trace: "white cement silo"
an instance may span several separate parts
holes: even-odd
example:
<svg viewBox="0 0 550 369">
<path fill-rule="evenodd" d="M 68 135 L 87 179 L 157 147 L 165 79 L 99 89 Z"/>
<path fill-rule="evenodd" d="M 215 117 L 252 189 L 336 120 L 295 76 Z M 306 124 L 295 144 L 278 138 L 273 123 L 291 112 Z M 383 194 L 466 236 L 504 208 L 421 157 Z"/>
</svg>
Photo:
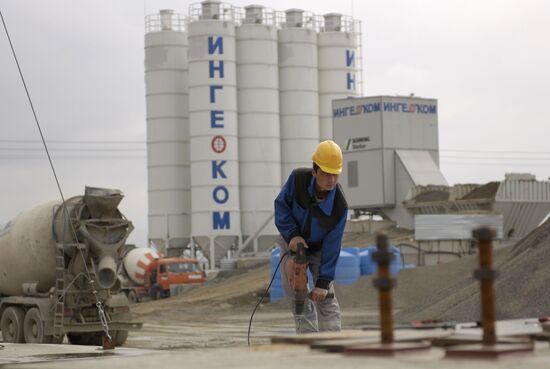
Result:
<svg viewBox="0 0 550 369">
<path fill-rule="evenodd" d="M 159 14 L 150 15 L 146 19 L 145 54 L 146 107 L 147 117 L 148 199 L 148 238 L 160 251 L 165 252 L 168 247 L 181 248 L 188 243 L 190 236 L 190 212 L 191 206 L 190 197 L 188 100 L 187 87 L 188 76 L 187 53 L 187 38 L 185 18 L 168 10 L 161 10 Z"/>
<path fill-rule="evenodd" d="M 239 202 L 238 134 L 237 115 L 235 28 L 233 8 L 226 4 L 215 1 L 205 1 L 199 4 L 191 5 L 191 17 L 189 25 L 189 104 L 191 149 L 190 153 L 192 204 L 192 235 L 205 253 L 209 254 L 211 265 L 223 255 L 216 247 L 228 248 L 232 242 L 238 244 L 241 232 Z M 223 239 L 219 236 L 230 236 Z"/>
<path fill-rule="evenodd" d="M 332 125 L 332 100 L 359 95 L 360 80 L 359 67 L 359 50 L 360 30 L 359 23 L 351 18 L 334 13 L 324 15 L 324 26 L 319 30 L 318 39 L 319 96 L 320 134 L 320 141 L 333 138 Z"/>
<path fill-rule="evenodd" d="M 280 190 L 281 180 L 281 164 L 279 114 L 279 85 L 277 31 L 274 12 L 261 6 L 252 5 L 246 7 L 242 25 L 237 27 L 237 72 L 239 149 L 240 201 L 242 232 L 244 236 L 254 235 L 273 213 L 273 200 Z M 262 231 L 262 235 L 278 235 L 272 220 Z"/>
<path fill-rule="evenodd" d="M 295 167 L 311 167 L 311 156 L 316 146 L 319 142 L 319 106 L 318 83 L 318 63 L 316 21 L 314 16 L 299 9 L 285 10 L 285 19 L 278 32 L 279 52 L 279 77 L 280 99 L 282 180 L 286 181 L 287 177 Z"/>
</svg>

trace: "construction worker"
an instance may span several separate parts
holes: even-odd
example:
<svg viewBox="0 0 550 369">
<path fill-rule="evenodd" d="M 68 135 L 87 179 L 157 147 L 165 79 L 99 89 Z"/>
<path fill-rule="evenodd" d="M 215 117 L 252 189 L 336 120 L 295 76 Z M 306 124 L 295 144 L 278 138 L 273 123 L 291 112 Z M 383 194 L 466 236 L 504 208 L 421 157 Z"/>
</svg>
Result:
<svg viewBox="0 0 550 369">
<path fill-rule="evenodd" d="M 295 321 L 297 333 L 325 331 L 339 331 L 341 327 L 341 319 L 340 308 L 336 297 L 326 298 L 329 292 L 334 293 L 333 281 L 341 247 L 341 242 L 347 217 L 347 204 L 338 181 L 342 171 L 343 161 L 341 149 L 333 140 L 320 142 L 312 156 L 313 168 L 302 168 L 293 170 L 275 201 L 275 223 L 285 243 L 282 247 L 282 272 L 283 288 L 288 298 Z M 292 257 L 299 243 L 305 244 L 309 269 L 313 277 L 314 287 L 305 303 L 303 314 L 297 317 L 295 307 L 295 291 L 289 282 L 285 265 Z"/>
</svg>

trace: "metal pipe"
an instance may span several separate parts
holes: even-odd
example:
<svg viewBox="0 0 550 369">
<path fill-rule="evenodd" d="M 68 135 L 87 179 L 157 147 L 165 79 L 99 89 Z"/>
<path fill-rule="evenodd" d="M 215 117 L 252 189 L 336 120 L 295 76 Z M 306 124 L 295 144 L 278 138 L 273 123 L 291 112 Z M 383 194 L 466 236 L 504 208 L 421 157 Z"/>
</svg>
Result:
<svg viewBox="0 0 550 369">
<path fill-rule="evenodd" d="M 479 249 L 479 264 L 480 268 L 475 272 L 475 277 L 480 280 L 481 288 L 481 313 L 483 333 L 483 337 L 482 341 L 483 345 L 496 345 L 495 314 L 495 304 L 494 283 L 495 273 L 492 267 L 493 263 L 492 250 L 493 246 L 492 243 L 494 232 L 489 228 L 483 227 L 474 231 L 474 238 L 477 240 Z"/>
<path fill-rule="evenodd" d="M 386 234 L 377 234 L 377 251 L 374 256 L 378 264 L 378 279 L 374 282 L 379 291 L 379 306 L 380 314 L 381 336 L 381 342 L 384 344 L 389 344 L 393 343 L 393 323 L 392 308 L 391 289 L 393 285 L 390 275 L 389 265 L 393 256 L 389 251 L 388 238 Z"/>
<path fill-rule="evenodd" d="M 114 285 L 117 280 L 117 275 L 116 271 L 117 269 L 117 265 L 113 257 L 109 256 L 103 256 L 100 261 L 97 268 L 98 272 L 97 273 L 98 281 L 101 287 L 108 289 L 114 286 Z"/>
</svg>

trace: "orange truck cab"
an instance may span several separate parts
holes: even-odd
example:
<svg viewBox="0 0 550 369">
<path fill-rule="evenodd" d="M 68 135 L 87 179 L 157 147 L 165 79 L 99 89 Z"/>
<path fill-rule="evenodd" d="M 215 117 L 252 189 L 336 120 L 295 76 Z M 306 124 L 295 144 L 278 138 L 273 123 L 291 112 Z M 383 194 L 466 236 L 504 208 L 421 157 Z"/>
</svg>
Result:
<svg viewBox="0 0 550 369">
<path fill-rule="evenodd" d="M 144 286 L 151 298 L 158 299 L 176 295 L 194 285 L 204 283 L 206 280 L 205 272 L 201 270 L 198 259 L 171 257 L 166 257 L 164 258 L 156 259 L 145 272 L 144 278 L 145 282 Z"/>
</svg>

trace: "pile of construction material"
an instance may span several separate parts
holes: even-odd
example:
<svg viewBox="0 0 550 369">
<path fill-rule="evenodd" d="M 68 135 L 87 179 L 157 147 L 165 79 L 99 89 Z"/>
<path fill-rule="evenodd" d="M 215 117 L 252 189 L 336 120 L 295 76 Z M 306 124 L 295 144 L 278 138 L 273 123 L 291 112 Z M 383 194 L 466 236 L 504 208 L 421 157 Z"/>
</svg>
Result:
<svg viewBox="0 0 550 369">
<path fill-rule="evenodd" d="M 418 319 L 432 319 L 451 320 L 461 322 L 480 320 L 480 305 L 479 282 L 473 278 L 473 272 L 478 266 L 478 256 L 472 255 L 460 259 L 456 262 L 401 271 L 397 277 L 397 288 L 394 292 L 395 303 L 398 310 L 396 321 L 407 322 Z M 495 249 L 494 264 L 499 274 L 495 283 L 497 319 L 507 319 L 545 316 L 550 315 L 550 287 L 548 283 L 550 274 L 550 220 L 534 230 L 515 245 Z M 351 286 L 342 286 L 336 291 L 342 307 L 362 306 L 376 307 L 377 295 L 372 285 L 372 278 L 368 277 Z M 376 321 L 377 317 L 373 315 L 372 320 Z"/>
</svg>

